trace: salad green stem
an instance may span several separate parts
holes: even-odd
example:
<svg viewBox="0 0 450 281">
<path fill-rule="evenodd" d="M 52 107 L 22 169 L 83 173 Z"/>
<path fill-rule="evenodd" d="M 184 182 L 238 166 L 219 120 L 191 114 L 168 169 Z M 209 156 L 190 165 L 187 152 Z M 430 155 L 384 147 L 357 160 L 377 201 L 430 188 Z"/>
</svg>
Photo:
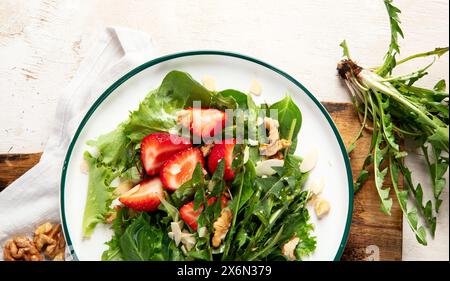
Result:
<svg viewBox="0 0 450 281">
<path fill-rule="evenodd" d="M 384 82 L 381 82 L 382 78 L 375 73 L 368 71 L 362 70 L 359 76 L 362 81 L 369 87 L 391 97 L 399 102 L 416 114 L 421 117 L 422 121 L 436 130 L 439 126 L 422 111 L 419 109 L 404 97 L 391 85 Z M 448 141 L 448 135 L 447 138 Z"/>
<path fill-rule="evenodd" d="M 408 61 L 418 58 L 422 57 L 426 57 L 430 56 L 435 55 L 439 57 L 447 52 L 448 52 L 449 48 L 447 47 L 445 48 L 437 48 L 434 50 L 420 53 L 409 56 L 403 59 L 397 61 L 397 65 L 399 65 Z"/>
<path fill-rule="evenodd" d="M 244 176 L 243 176 L 240 182 L 238 193 L 234 200 L 235 200 L 235 206 L 233 210 L 233 216 L 232 220 L 231 225 L 226 238 L 224 251 L 222 256 L 222 260 L 226 260 L 228 257 L 228 253 L 230 249 L 231 245 L 231 241 L 234 235 L 236 224 L 237 217 L 239 210 L 240 203 L 244 181 Z M 243 168 L 244 170 L 243 172 L 245 176 L 245 166 Z"/>
<path fill-rule="evenodd" d="M 290 127 L 288 138 L 287 140 L 290 142 L 292 141 L 293 136 L 295 128 L 297 121 L 297 119 L 293 119 Z M 288 146 L 285 150 L 284 155 L 285 158 L 289 153 L 290 147 L 292 146 Z"/>
</svg>

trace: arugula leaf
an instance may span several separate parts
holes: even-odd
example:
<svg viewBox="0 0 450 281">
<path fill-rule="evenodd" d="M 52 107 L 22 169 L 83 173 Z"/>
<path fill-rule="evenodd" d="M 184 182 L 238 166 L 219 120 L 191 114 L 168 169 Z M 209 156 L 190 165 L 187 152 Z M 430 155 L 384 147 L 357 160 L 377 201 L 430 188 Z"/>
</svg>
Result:
<svg viewBox="0 0 450 281">
<path fill-rule="evenodd" d="M 365 95 L 363 96 L 364 104 L 364 112 L 363 119 L 361 122 L 361 126 L 357 134 L 354 138 L 352 142 L 350 144 L 347 149 L 347 152 L 350 156 L 350 154 L 354 149 L 356 147 L 356 143 L 363 135 L 363 130 L 366 128 L 368 115 L 368 110 L 369 106 L 368 105 L 367 96 Z M 352 99 L 352 101 L 355 107 L 356 107 L 356 104 L 355 99 Z M 355 189 L 358 190 L 359 190 L 359 188 Z"/>
<path fill-rule="evenodd" d="M 200 163 L 198 163 L 192 175 L 191 179 L 179 187 L 171 196 L 175 206 L 179 207 L 189 201 L 195 194 L 198 188 L 204 188 L 204 178 L 203 171 L 202 167 Z"/>
<path fill-rule="evenodd" d="M 119 238 L 118 236 L 113 236 L 111 240 L 105 243 L 109 248 L 102 253 L 101 260 L 104 261 L 121 261 L 123 260 L 120 247 Z"/>
<path fill-rule="evenodd" d="M 203 210 L 200 214 L 198 218 L 198 227 L 207 227 L 210 233 L 212 233 L 212 226 L 213 222 L 217 219 L 220 213 L 221 209 L 221 197 L 224 190 L 226 186 L 223 177 L 225 169 L 225 163 L 224 159 L 219 161 L 217 168 L 208 184 L 208 188 L 210 188 L 210 192 L 208 196 L 206 196 L 204 188 L 198 188 L 194 196 L 194 211 L 197 211 L 203 205 Z M 216 197 L 215 203 L 208 204 L 208 199 L 212 198 Z"/>
<path fill-rule="evenodd" d="M 281 234 L 282 236 L 284 226 L 282 225 L 279 230 L 275 235 L 274 237 L 270 239 L 265 247 L 251 255 L 246 258 L 246 260 L 251 261 L 257 260 L 258 257 L 260 259 L 265 257 L 270 254 L 270 253 L 277 244 L 279 241 Z"/>
<path fill-rule="evenodd" d="M 120 247 L 120 238 L 123 234 L 130 222 L 130 219 L 128 219 L 128 208 L 120 208 L 116 213 L 116 217 L 112 223 L 112 227 L 114 234 L 111 240 L 105 243 L 109 247 L 108 250 L 104 251 L 101 257 L 102 261 L 119 261 L 123 260 Z"/>
<path fill-rule="evenodd" d="M 385 141 L 389 144 L 390 147 L 396 151 L 399 151 L 399 146 L 396 142 L 395 138 L 393 134 L 393 125 L 391 119 L 391 115 L 385 112 L 389 107 L 389 99 L 387 99 L 383 102 L 380 94 L 376 94 L 375 96 L 378 102 L 379 106 L 379 108 L 378 112 L 380 116 L 379 116 Z"/>
<path fill-rule="evenodd" d="M 418 220 L 417 209 L 413 208 L 413 210 L 408 212 L 407 208 L 408 194 L 408 190 L 404 190 L 400 191 L 398 187 L 398 183 L 399 171 L 398 163 L 394 160 L 391 154 L 389 157 L 390 177 L 391 175 L 392 184 L 398 200 L 401 210 L 405 214 L 411 229 L 415 234 L 418 242 L 424 245 L 427 245 L 426 234 L 422 226 L 418 226 Z"/>
<path fill-rule="evenodd" d="M 377 70 L 377 73 L 382 76 L 392 72 L 392 70 L 396 65 L 396 61 L 395 57 L 397 53 L 400 53 L 400 49 L 398 44 L 399 36 L 404 37 L 403 31 L 400 27 L 400 23 L 399 14 L 402 12 L 392 4 L 393 0 L 384 0 L 385 5 L 388 13 L 391 31 L 391 39 L 390 43 L 389 48 L 385 56 L 385 59 L 382 67 Z"/>
<path fill-rule="evenodd" d="M 446 83 L 445 79 L 441 79 L 441 80 L 437 82 L 435 86 L 432 88 L 436 91 L 445 91 L 446 89 Z"/>
<path fill-rule="evenodd" d="M 411 175 L 411 171 L 402 163 L 397 161 L 396 165 L 398 166 L 404 179 L 404 187 L 411 191 L 420 210 L 424 216 L 426 222 L 428 227 L 430 227 L 431 232 L 434 237 L 436 226 L 436 217 L 433 216 L 432 209 L 432 203 L 430 200 L 423 206 L 423 192 L 422 188 L 419 183 L 415 189 L 414 186 Z"/>
<path fill-rule="evenodd" d="M 167 201 L 170 197 L 164 191 L 164 196 L 160 198 L 161 203 L 158 208 L 163 211 L 167 213 L 170 222 L 171 221 L 178 221 L 180 216 L 179 215 L 178 209 L 169 202 Z"/>
<path fill-rule="evenodd" d="M 237 209 L 241 210 L 241 209 L 248 201 L 251 198 L 255 191 L 253 187 L 254 180 L 256 179 L 256 173 L 255 166 L 252 160 L 249 160 L 245 165 L 245 169 L 244 182 L 242 188 L 242 192 L 240 200 L 239 208 Z"/>
<path fill-rule="evenodd" d="M 374 157 L 374 165 L 375 185 L 381 200 L 381 211 L 389 215 L 392 213 L 390 212 L 392 205 L 392 198 L 389 198 L 389 188 L 383 188 L 384 180 L 387 174 L 387 168 L 380 170 L 380 166 L 386 154 L 387 150 L 386 148 L 380 149 L 381 135 L 378 136 L 377 145 L 375 146 Z"/>
<path fill-rule="evenodd" d="M 310 217 L 306 209 L 299 212 L 292 213 L 285 218 L 283 222 L 286 227 L 285 228 L 281 237 L 280 236 L 280 241 L 286 242 L 294 236 L 298 237 L 301 240 L 297 246 L 295 251 L 297 259 L 300 260 L 305 256 L 309 255 L 315 250 L 316 244 L 316 237 L 310 235 L 314 229 L 314 226 L 310 223 L 308 223 Z"/>
<path fill-rule="evenodd" d="M 448 169 L 449 163 L 448 158 L 443 157 L 441 156 L 442 152 L 440 148 L 436 148 L 433 144 L 431 148 L 432 155 L 434 159 L 434 163 L 429 155 L 428 147 L 422 146 L 422 150 L 424 154 L 425 160 L 428 167 L 433 189 L 433 193 L 436 201 L 439 201 L 440 196 L 442 192 L 446 185 L 446 180 L 444 176 Z M 439 210 L 439 206 L 440 205 L 436 204 L 436 212 L 440 211 Z"/>
<path fill-rule="evenodd" d="M 343 57 L 349 59 L 350 59 L 350 54 L 348 46 L 346 40 L 343 40 L 340 44 L 339 46 L 343 49 Z"/>
<path fill-rule="evenodd" d="M 354 191 L 355 193 L 358 192 L 365 183 L 369 178 L 370 174 L 368 170 L 362 169 L 359 174 L 355 184 Z"/>
<path fill-rule="evenodd" d="M 224 251 L 222 256 L 222 260 L 227 260 L 228 256 L 228 253 L 231 246 L 232 238 L 233 238 L 235 233 L 237 216 L 239 212 L 239 207 L 241 206 L 240 202 L 242 194 L 242 192 L 244 184 L 245 173 L 245 169 L 244 168 L 244 172 L 239 174 L 237 177 L 238 178 L 240 183 L 238 192 L 233 201 L 231 209 L 233 213 L 233 217 L 232 219 L 230 228 L 227 234 L 227 236 L 225 240 L 225 244 Z"/>
<path fill-rule="evenodd" d="M 162 231 L 155 226 L 149 223 L 149 216 L 144 212 L 136 219 L 135 219 L 125 231 L 123 235 L 120 239 L 120 246 L 122 250 L 122 255 L 124 260 L 133 261 L 164 260 L 160 252 L 163 235 Z"/>
<path fill-rule="evenodd" d="M 112 188 L 109 186 L 110 182 L 114 179 L 115 175 L 111 169 L 111 168 L 99 164 L 96 158 L 92 157 L 88 152 L 84 152 L 84 158 L 88 165 L 89 171 L 88 187 L 87 196 L 83 218 L 82 228 L 83 230 L 83 236 L 87 237 L 91 236 L 95 227 L 98 223 L 103 222 L 110 209 L 110 205 L 113 199 Z"/>
</svg>

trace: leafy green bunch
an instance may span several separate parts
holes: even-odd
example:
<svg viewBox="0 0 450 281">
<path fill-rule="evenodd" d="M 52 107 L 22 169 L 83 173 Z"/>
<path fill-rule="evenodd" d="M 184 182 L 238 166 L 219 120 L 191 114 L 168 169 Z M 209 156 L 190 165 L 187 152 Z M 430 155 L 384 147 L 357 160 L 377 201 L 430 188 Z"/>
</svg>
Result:
<svg viewBox="0 0 450 281">
<path fill-rule="evenodd" d="M 390 196 L 390 188 L 384 186 L 384 182 L 389 175 L 395 195 L 404 214 L 419 243 L 426 245 L 426 227 L 434 237 L 436 228 L 436 215 L 442 202 L 440 198 L 442 192 L 446 185 L 444 177 L 449 165 L 449 106 L 445 80 L 441 80 L 432 88 L 417 86 L 416 82 L 428 74 L 427 70 L 431 67 L 435 60 L 448 52 L 448 48 L 438 48 L 434 50 L 409 56 L 401 60 L 397 60 L 397 56 L 400 52 L 399 38 L 404 36 L 400 24 L 399 14 L 400 10 L 394 6 L 391 0 L 384 1 L 388 13 L 391 31 L 391 41 L 383 63 L 380 67 L 370 68 L 364 68 L 356 64 L 351 58 L 346 42 L 341 43 L 344 53 L 344 59 L 338 63 L 338 73 L 348 88 L 354 105 L 361 122 L 361 127 L 357 135 L 348 148 L 348 154 L 353 150 L 357 141 L 362 135 L 364 130 L 372 132 L 372 139 L 369 151 L 355 185 L 355 192 L 359 191 L 372 173 L 375 178 L 375 185 L 381 201 L 381 210 L 389 216 L 393 202 Z M 406 140 L 410 140 L 422 150 L 425 162 L 429 172 L 434 199 L 423 203 L 423 184 L 414 185 L 410 170 L 405 163 L 404 159 L 407 153 L 402 146 Z M 424 57 L 434 57 L 433 62 L 412 72 L 404 74 L 393 74 L 398 65 Z M 404 176 L 404 189 L 399 188 L 401 179 L 400 175 Z M 419 221 L 419 215 L 425 220 L 425 228 Z M 413 198 L 411 207 L 407 204 L 409 198 Z"/>
</svg>

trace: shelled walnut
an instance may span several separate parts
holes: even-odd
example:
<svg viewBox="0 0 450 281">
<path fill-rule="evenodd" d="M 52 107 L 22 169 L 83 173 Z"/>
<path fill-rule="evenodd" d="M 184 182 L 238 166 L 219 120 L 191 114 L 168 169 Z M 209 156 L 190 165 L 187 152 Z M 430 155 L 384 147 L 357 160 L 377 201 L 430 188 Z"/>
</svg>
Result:
<svg viewBox="0 0 450 281">
<path fill-rule="evenodd" d="M 48 222 L 41 225 L 35 230 L 34 237 L 34 242 L 36 246 L 39 251 L 43 251 L 46 257 L 55 261 L 60 261 L 64 260 L 65 244 L 64 237 L 62 233 L 62 229 L 60 224 L 53 225 Z"/>
<path fill-rule="evenodd" d="M 233 214 L 231 210 L 227 209 L 223 209 L 219 217 L 213 224 L 214 231 L 214 235 L 212 239 L 212 243 L 215 248 L 219 247 L 222 241 L 225 237 L 230 227 Z"/>
<path fill-rule="evenodd" d="M 43 261 L 43 256 L 39 252 L 39 251 L 36 247 L 35 243 L 28 238 L 24 236 L 19 236 L 14 238 L 7 241 L 4 247 L 3 252 L 3 256 L 5 261 Z"/>
</svg>

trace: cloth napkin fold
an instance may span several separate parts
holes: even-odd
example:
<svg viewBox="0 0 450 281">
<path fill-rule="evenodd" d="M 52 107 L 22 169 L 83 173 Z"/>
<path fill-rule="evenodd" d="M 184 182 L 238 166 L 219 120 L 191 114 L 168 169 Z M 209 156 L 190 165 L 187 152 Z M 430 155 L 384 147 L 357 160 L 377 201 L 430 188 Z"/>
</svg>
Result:
<svg viewBox="0 0 450 281">
<path fill-rule="evenodd" d="M 79 69 L 71 82 L 63 92 L 58 102 L 54 124 L 48 140 L 39 163 L 0 193 L 0 245 L 3 245 L 12 236 L 32 234 L 37 226 L 48 221 L 56 223 L 60 221 L 59 200 L 59 193 L 61 173 L 65 155 L 72 137 L 86 112 L 107 87 L 133 68 L 153 58 L 154 54 L 151 39 L 147 34 L 134 30 L 118 27 L 109 27 L 102 31 L 97 41 L 80 65 Z M 4 259 L 1 253 L 0 260 Z"/>
</svg>

